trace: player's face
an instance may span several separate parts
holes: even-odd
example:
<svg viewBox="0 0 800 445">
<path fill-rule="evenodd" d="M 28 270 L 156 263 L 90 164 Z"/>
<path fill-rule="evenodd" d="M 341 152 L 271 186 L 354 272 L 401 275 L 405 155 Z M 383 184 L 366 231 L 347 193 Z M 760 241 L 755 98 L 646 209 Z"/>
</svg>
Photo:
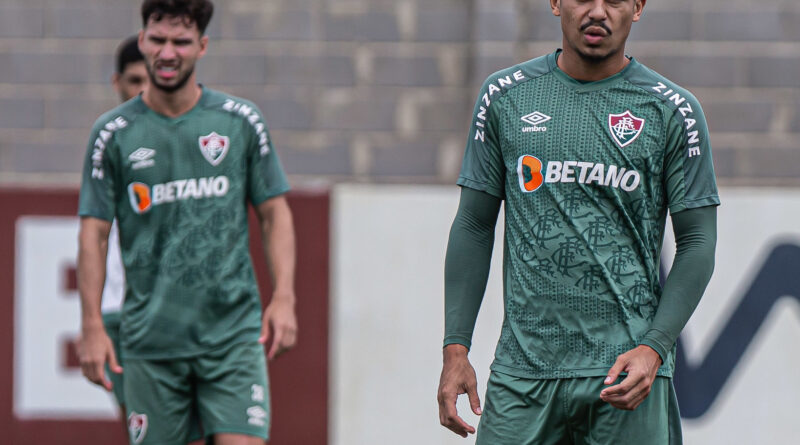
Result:
<svg viewBox="0 0 800 445">
<path fill-rule="evenodd" d="M 157 22 L 151 18 L 144 29 L 139 33 L 139 48 L 145 59 L 148 73 L 152 86 L 164 92 L 171 93 L 181 89 L 193 75 L 195 62 L 205 54 L 208 40 L 207 36 L 202 36 L 194 22 L 188 22 L 181 17 L 166 16 Z"/>
<path fill-rule="evenodd" d="M 120 97 L 121 101 L 126 101 L 137 95 L 145 89 L 149 82 L 147 70 L 144 61 L 128 63 L 122 73 L 115 73 L 112 79 L 113 85 Z"/>
<path fill-rule="evenodd" d="M 639 21 L 646 0 L 550 0 L 552 9 L 554 14 L 561 17 L 561 23 L 565 46 L 573 50 L 583 59 L 590 62 L 601 62 L 623 50 L 633 22 Z"/>
</svg>

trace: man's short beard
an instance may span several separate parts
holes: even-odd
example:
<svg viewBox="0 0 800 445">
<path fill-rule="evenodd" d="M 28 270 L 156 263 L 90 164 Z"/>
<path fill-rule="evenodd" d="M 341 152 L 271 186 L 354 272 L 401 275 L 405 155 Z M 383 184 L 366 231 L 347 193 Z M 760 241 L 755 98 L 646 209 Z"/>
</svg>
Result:
<svg viewBox="0 0 800 445">
<path fill-rule="evenodd" d="M 589 54 L 582 51 L 576 49 L 577 54 L 585 61 L 594 64 L 602 63 L 610 58 L 615 55 L 619 50 L 615 49 L 605 54 Z"/>
<path fill-rule="evenodd" d="M 172 93 L 184 87 L 193 73 L 194 67 L 187 72 L 186 75 L 173 85 L 162 85 L 157 82 L 155 74 L 152 69 L 148 67 L 147 71 L 152 85 L 163 92 L 168 93 Z"/>
</svg>

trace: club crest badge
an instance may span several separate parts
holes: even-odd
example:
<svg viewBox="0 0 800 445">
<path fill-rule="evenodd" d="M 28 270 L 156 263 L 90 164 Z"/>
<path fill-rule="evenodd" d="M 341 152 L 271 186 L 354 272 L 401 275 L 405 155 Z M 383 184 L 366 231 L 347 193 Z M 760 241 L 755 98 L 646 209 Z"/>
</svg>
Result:
<svg viewBox="0 0 800 445">
<path fill-rule="evenodd" d="M 626 147 L 635 141 L 641 133 L 645 123 L 645 119 L 635 117 L 629 110 L 619 114 L 610 114 L 608 118 L 609 128 L 612 137 L 617 144 L 622 148 Z"/>
<path fill-rule="evenodd" d="M 215 132 L 212 132 L 208 135 L 199 137 L 199 148 L 206 160 L 214 166 L 217 166 L 225 157 L 229 149 L 229 137 L 220 135 Z"/>
<path fill-rule="evenodd" d="M 148 419 L 146 414 L 139 414 L 134 411 L 132 411 L 128 418 L 128 428 L 131 441 L 134 444 L 138 444 L 142 442 L 146 436 L 148 425 Z"/>
</svg>

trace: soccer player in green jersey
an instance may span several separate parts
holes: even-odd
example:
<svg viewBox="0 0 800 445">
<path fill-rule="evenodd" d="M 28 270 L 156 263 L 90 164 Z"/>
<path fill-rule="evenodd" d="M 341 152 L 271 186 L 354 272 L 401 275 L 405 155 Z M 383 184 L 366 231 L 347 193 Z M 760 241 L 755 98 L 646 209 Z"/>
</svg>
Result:
<svg viewBox="0 0 800 445">
<path fill-rule="evenodd" d="M 561 19 L 564 49 L 492 74 L 483 85 L 477 102 L 458 184 L 462 187 L 459 209 L 450 233 L 445 266 L 445 331 L 443 368 L 438 392 L 440 423 L 463 437 L 477 431 L 456 413 L 457 395 L 467 393 L 474 414 L 481 415 L 476 443 L 483 445 L 524 444 L 681 444 L 679 414 L 672 382 L 675 341 L 702 296 L 713 269 L 718 198 L 706 121 L 696 97 L 623 53 L 632 24 L 640 19 L 646 0 L 549 0 L 553 13 Z M 502 200 L 505 204 L 504 279 L 504 320 L 482 411 L 474 372 L 467 355 L 487 279 L 497 217 Z M 667 212 L 671 215 L 678 250 L 663 289 L 659 282 L 659 260 Z"/>
<path fill-rule="evenodd" d="M 103 365 L 108 362 L 113 372 L 122 372 L 101 319 L 100 302 L 105 272 L 105 248 L 112 219 L 117 218 L 127 283 L 121 323 L 125 394 L 131 444 L 186 444 L 189 435 L 191 414 L 198 413 L 206 435 L 212 437 L 216 445 L 264 444 L 269 428 L 269 394 L 263 345 L 271 342 L 268 355 L 271 359 L 294 345 L 297 331 L 294 288 L 295 247 L 291 213 L 283 195 L 290 189 L 259 109 L 250 102 L 198 85 L 193 66 L 206 52 L 209 38 L 203 34 L 214 9 L 208 0 L 145 0 L 142 5 L 143 30 L 139 34 L 139 47 L 144 56 L 150 84 L 143 94 L 102 115 L 94 126 L 88 146 L 79 207 L 81 222 L 78 276 L 82 310 L 81 368 L 90 381 L 108 387 Z M 259 218 L 274 288 L 272 298 L 263 315 L 248 247 L 247 201 L 254 205 Z"/>
</svg>

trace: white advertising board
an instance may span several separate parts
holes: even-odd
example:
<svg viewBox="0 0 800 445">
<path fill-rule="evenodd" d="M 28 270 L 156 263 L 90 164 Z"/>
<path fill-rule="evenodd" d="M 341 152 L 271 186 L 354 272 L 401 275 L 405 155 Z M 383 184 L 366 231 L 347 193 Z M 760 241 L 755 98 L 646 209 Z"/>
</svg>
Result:
<svg viewBox="0 0 800 445">
<path fill-rule="evenodd" d="M 16 270 L 14 350 L 14 414 L 20 420 L 43 419 L 111 419 L 116 417 L 116 407 L 107 391 L 89 383 L 77 368 L 70 369 L 65 366 L 66 343 L 78 337 L 80 322 L 80 306 L 77 291 L 67 289 L 65 283 L 66 269 L 76 267 L 77 241 L 79 221 L 77 217 L 53 217 L 28 216 L 17 219 L 16 227 Z"/>
</svg>

